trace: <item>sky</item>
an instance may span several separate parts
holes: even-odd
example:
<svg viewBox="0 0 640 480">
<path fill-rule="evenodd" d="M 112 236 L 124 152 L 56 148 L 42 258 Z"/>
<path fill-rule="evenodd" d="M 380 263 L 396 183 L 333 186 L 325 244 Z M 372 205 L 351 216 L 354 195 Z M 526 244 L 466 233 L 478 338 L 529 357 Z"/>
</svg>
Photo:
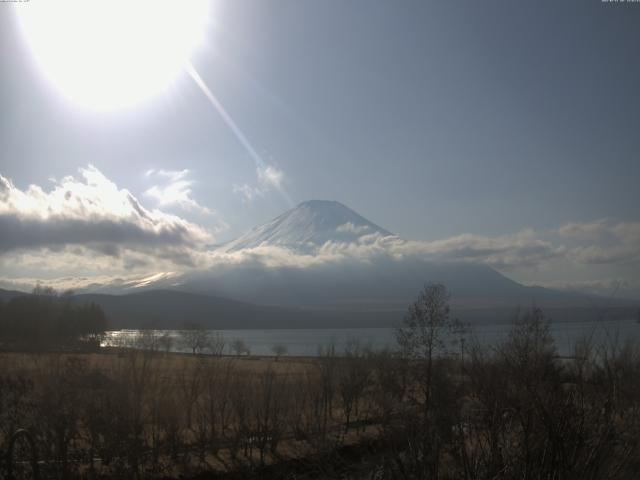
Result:
<svg viewBox="0 0 640 480">
<path fill-rule="evenodd" d="M 22 285 L 28 280 L 79 277 L 92 281 L 193 268 L 208 261 L 194 258 L 309 199 L 337 200 L 402 238 L 420 245 L 419 252 L 473 250 L 470 260 L 488 263 L 518 281 L 608 294 L 614 291 L 640 299 L 640 61 L 640 3 L 608 3 L 597 0 L 531 1 L 462 1 L 294 0 L 211 2 L 201 44 L 189 55 L 193 73 L 183 68 L 166 89 L 133 105 L 103 111 L 73 102 L 47 77 L 19 23 L 16 10 L 33 7 L 39 0 L 17 4 L 0 4 L 0 221 L 0 286 Z M 68 191 L 91 202 L 79 206 L 64 196 Z M 201 87 L 205 86 L 219 106 L 214 107 Z M 102 62 L 97 53 L 86 62 Z"/>
</svg>

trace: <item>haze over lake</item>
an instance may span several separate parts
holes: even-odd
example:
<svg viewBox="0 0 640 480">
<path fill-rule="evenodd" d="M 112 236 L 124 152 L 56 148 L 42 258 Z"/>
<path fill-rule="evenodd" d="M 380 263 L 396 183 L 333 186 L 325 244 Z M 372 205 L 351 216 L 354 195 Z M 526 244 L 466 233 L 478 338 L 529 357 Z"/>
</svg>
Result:
<svg viewBox="0 0 640 480">
<path fill-rule="evenodd" d="M 356 342 L 361 346 L 377 351 L 397 348 L 394 328 L 347 328 L 345 329 L 266 329 L 228 330 L 210 331 L 222 333 L 226 341 L 225 354 L 232 354 L 229 344 L 234 340 L 241 339 L 248 347 L 252 355 L 273 355 L 272 348 L 275 344 L 286 346 L 288 356 L 317 356 L 320 350 L 334 346 L 336 354 L 341 355 L 349 344 Z M 576 343 L 590 338 L 594 345 L 617 344 L 621 346 L 627 341 L 640 340 L 640 324 L 634 319 L 613 321 L 554 322 L 549 325 L 560 355 L 565 356 L 573 354 Z M 464 342 L 468 345 L 476 339 L 482 346 L 495 346 L 507 336 L 511 327 L 509 323 L 477 325 L 470 329 Z M 139 330 L 108 331 L 102 346 L 134 346 L 142 334 Z M 168 333 L 173 339 L 172 351 L 189 353 L 189 349 L 180 345 L 181 330 L 153 330 L 159 336 Z M 451 344 L 451 351 L 459 352 L 460 344 Z"/>
</svg>

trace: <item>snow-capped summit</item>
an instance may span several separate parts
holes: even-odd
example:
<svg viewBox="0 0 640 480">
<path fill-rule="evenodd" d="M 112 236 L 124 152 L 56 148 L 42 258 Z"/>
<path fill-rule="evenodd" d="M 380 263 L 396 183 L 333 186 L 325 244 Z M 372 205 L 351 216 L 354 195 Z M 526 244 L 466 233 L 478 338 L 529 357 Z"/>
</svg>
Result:
<svg viewBox="0 0 640 480">
<path fill-rule="evenodd" d="M 234 251 L 262 246 L 278 246 L 307 252 L 324 244 L 328 241 L 343 242 L 354 242 L 364 235 L 376 234 L 382 236 L 388 236 L 393 234 L 366 219 L 341 203 L 335 201 L 311 200 L 302 203 L 271 221 L 255 228 L 249 232 L 226 244 L 222 248 L 227 251 Z"/>
</svg>

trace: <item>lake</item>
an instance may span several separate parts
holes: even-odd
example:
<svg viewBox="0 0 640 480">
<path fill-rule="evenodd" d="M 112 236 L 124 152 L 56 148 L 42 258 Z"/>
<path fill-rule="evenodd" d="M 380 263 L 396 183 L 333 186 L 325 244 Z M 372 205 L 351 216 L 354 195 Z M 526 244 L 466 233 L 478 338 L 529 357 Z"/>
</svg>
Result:
<svg viewBox="0 0 640 480">
<path fill-rule="evenodd" d="M 254 330 L 221 330 L 213 332 L 222 335 L 226 344 L 225 353 L 231 353 L 230 343 L 239 338 L 248 346 L 252 355 L 272 355 L 273 345 L 283 345 L 287 350 L 287 355 L 304 356 L 316 356 L 320 348 L 335 347 L 336 353 L 340 354 L 351 341 L 378 351 L 395 348 L 395 330 L 391 328 L 346 328 L 344 329 L 276 329 Z M 576 322 L 556 322 L 551 324 L 550 328 L 560 355 L 572 355 L 576 342 L 589 337 L 597 345 L 614 342 L 621 344 L 629 340 L 640 341 L 640 324 L 632 319 L 601 322 L 594 321 Z M 466 336 L 468 342 L 475 338 L 483 346 L 494 346 L 507 337 L 511 324 L 483 324 L 474 326 Z M 135 346 L 141 334 L 138 330 L 108 331 L 102 346 Z M 173 339 L 171 351 L 188 353 L 189 349 L 180 344 L 181 330 L 154 330 L 155 335 L 167 334 Z"/>
</svg>

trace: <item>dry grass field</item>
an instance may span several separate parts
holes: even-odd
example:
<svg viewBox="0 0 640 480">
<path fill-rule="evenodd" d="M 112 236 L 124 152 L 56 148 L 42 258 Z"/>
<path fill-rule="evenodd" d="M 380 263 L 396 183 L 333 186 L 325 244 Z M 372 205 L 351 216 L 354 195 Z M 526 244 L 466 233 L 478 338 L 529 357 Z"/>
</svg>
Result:
<svg viewBox="0 0 640 480">
<path fill-rule="evenodd" d="M 258 374 L 270 370 L 280 375 L 305 374 L 317 361 L 317 357 L 303 357 L 283 356 L 278 358 L 269 356 L 229 356 L 195 355 L 180 353 L 162 353 L 154 352 L 153 356 L 152 369 L 162 371 L 166 375 L 177 375 L 185 369 L 193 368 L 196 364 L 200 366 L 209 367 L 228 363 L 232 363 L 239 373 L 254 373 Z M 116 348 L 112 349 L 107 348 L 98 353 L 36 353 L 0 352 L 0 369 L 6 373 L 16 373 L 28 375 L 37 375 L 46 366 L 65 364 L 68 360 L 82 362 L 87 368 L 106 372 L 120 369 L 127 360 L 127 352 Z"/>
</svg>

